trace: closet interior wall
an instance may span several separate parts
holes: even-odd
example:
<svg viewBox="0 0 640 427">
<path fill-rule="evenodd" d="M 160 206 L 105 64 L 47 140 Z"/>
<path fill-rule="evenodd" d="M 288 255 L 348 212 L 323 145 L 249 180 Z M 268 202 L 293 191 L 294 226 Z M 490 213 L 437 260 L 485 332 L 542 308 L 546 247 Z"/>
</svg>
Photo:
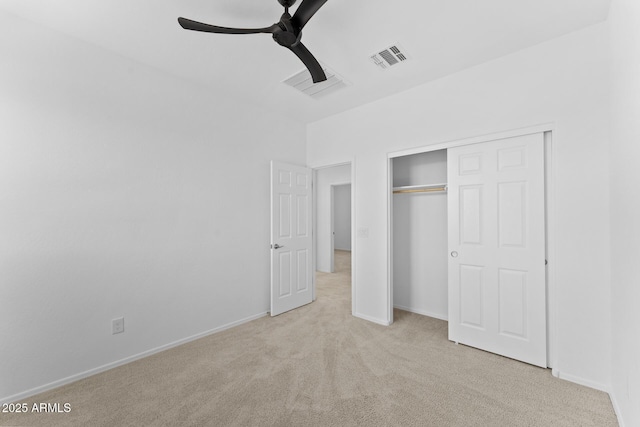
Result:
<svg viewBox="0 0 640 427">
<path fill-rule="evenodd" d="M 430 192 L 393 193 L 393 307 L 445 320 L 448 314 L 447 299 L 448 294 L 447 253 L 447 191 Z M 447 150 L 437 150 L 429 152 L 397 157 L 392 160 L 393 188 L 409 186 L 440 184 L 447 183 Z"/>
</svg>

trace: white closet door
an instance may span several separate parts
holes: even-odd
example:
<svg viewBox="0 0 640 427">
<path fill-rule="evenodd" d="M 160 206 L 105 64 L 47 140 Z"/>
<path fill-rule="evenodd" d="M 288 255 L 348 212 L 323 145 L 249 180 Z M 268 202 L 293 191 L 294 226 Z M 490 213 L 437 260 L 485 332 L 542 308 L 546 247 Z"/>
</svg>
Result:
<svg viewBox="0 0 640 427">
<path fill-rule="evenodd" d="M 449 339 L 454 341 L 546 368 L 545 226 L 544 221 L 544 153 L 543 134 L 541 133 L 448 149 L 449 275 Z"/>
</svg>

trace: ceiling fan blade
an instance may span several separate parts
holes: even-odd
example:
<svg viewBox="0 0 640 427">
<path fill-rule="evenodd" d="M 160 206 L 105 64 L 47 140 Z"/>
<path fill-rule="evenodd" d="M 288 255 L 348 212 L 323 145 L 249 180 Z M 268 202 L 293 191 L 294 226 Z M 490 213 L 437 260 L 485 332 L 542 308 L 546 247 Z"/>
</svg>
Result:
<svg viewBox="0 0 640 427">
<path fill-rule="evenodd" d="M 317 60 L 301 42 L 298 42 L 297 44 L 289 48 L 293 53 L 297 55 L 299 59 L 303 62 L 309 71 L 312 77 L 314 83 L 318 83 L 327 80 L 326 76 L 321 66 Z"/>
<path fill-rule="evenodd" d="M 253 29 L 229 28 L 225 27 L 221 27 L 203 23 L 180 17 L 179 16 L 178 22 L 184 29 L 203 32 L 229 34 L 245 34 L 268 33 L 272 33 L 278 27 L 277 23 L 269 27 Z"/>
<path fill-rule="evenodd" d="M 315 13 L 325 4 L 327 0 L 304 0 L 297 9 L 291 19 L 292 24 L 299 30 L 303 28 Z"/>
</svg>

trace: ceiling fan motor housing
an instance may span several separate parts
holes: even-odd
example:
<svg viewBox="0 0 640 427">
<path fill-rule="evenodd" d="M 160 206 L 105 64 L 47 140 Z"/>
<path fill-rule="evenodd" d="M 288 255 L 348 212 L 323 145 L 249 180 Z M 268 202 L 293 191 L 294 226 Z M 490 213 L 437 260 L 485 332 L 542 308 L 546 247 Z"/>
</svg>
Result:
<svg viewBox="0 0 640 427">
<path fill-rule="evenodd" d="M 291 47 L 295 45 L 300 41 L 302 33 L 301 33 L 300 29 L 294 28 L 291 22 L 291 16 L 286 11 L 282 16 L 279 23 L 277 24 L 279 28 L 276 29 L 273 33 L 273 37 L 276 42 L 281 45 L 285 47 Z"/>
<path fill-rule="evenodd" d="M 295 4 L 296 0 L 278 0 L 278 1 L 283 7 L 287 8 Z"/>
<path fill-rule="evenodd" d="M 285 47 L 291 47 L 295 45 L 300 40 L 301 36 L 301 31 L 296 37 L 296 34 L 291 32 L 285 31 L 278 31 L 273 34 L 274 40 L 279 44 Z"/>
</svg>

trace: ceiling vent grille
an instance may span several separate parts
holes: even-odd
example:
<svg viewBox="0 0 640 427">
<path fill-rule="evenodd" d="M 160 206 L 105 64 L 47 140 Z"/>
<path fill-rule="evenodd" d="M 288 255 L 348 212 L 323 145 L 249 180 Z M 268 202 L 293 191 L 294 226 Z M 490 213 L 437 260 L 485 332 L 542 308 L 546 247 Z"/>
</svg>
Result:
<svg viewBox="0 0 640 427">
<path fill-rule="evenodd" d="M 303 93 L 315 99 L 321 98 L 347 86 L 347 83 L 338 75 L 330 69 L 322 65 L 324 72 L 328 80 L 314 84 L 311 76 L 307 68 L 282 82 L 292 87 L 298 91 Z"/>
<path fill-rule="evenodd" d="M 409 59 L 405 51 L 397 44 L 394 45 L 375 54 L 370 57 L 374 64 L 383 69 L 385 69 L 398 64 Z"/>
</svg>

